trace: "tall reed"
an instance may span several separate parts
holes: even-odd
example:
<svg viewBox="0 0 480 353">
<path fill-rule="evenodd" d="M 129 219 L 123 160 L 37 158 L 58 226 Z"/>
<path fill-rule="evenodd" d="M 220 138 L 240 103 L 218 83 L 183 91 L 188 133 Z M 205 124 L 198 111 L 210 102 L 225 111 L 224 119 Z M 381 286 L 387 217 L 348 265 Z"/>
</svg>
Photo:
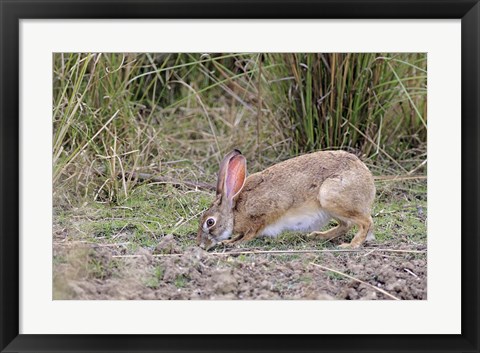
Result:
<svg viewBox="0 0 480 353">
<path fill-rule="evenodd" d="M 291 53 L 287 54 L 266 54 L 266 61 L 278 64 L 265 73 L 269 94 L 266 98 L 272 106 L 277 107 L 276 114 L 279 119 L 289 119 L 294 130 L 295 150 L 303 151 L 327 148 L 346 148 L 356 150 L 368 157 L 381 146 L 397 158 L 401 149 L 415 147 L 425 142 L 427 130 L 426 121 L 427 85 L 426 54 L 378 54 L 370 53 L 360 54 L 346 53 L 318 54 L 312 53 L 304 54 Z"/>
</svg>

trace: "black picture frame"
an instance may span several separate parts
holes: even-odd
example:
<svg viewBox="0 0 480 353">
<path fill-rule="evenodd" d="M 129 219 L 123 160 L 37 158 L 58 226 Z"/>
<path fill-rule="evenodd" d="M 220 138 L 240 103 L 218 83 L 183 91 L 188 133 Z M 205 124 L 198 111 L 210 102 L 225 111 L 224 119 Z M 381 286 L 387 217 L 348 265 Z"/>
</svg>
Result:
<svg viewBox="0 0 480 353">
<path fill-rule="evenodd" d="M 28 1 L 0 0 L 1 22 L 0 64 L 1 84 L 0 107 L 0 253 L 0 352 L 194 352 L 241 352 L 245 351 L 258 352 L 274 351 L 287 352 L 479 352 L 479 239 L 478 226 L 480 217 L 478 212 L 479 194 L 479 107 L 480 5 L 478 0 L 235 0 L 140 0 L 93 1 L 83 0 L 48 0 Z M 309 18 L 434 19 L 461 19 L 462 141 L 461 180 L 462 216 L 461 220 L 462 238 L 461 317 L 462 333 L 458 335 L 248 335 L 240 337 L 233 335 L 29 335 L 19 334 L 19 144 L 19 29 L 19 20 L 24 19 L 117 19 L 188 18 L 267 18 L 305 19 Z M 443 320 L 440 312 L 437 319 Z"/>
</svg>

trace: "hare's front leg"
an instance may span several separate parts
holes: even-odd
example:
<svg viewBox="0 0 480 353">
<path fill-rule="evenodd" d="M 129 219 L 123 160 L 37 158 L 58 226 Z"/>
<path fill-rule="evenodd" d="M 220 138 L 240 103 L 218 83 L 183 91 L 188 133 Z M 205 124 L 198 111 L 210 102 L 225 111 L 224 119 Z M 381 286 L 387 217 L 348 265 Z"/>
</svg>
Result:
<svg viewBox="0 0 480 353">
<path fill-rule="evenodd" d="M 250 240 L 254 238 L 258 234 L 255 232 L 246 232 L 248 233 L 241 234 L 234 237 L 228 240 L 222 242 L 222 244 L 232 245 L 241 242 L 245 242 Z"/>
<path fill-rule="evenodd" d="M 241 241 L 244 236 L 244 234 L 239 234 L 227 240 L 222 241 L 221 244 L 231 246 L 229 245 L 233 245 Z"/>
</svg>

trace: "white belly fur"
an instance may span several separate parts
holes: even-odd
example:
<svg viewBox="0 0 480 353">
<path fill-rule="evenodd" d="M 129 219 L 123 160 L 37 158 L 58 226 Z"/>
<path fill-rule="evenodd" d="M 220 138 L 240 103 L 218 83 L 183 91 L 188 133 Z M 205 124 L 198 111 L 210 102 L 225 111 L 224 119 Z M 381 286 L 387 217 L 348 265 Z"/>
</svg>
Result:
<svg viewBox="0 0 480 353">
<path fill-rule="evenodd" d="M 260 234 L 266 236 L 274 237 L 287 230 L 294 231 L 317 231 L 327 224 L 331 218 L 331 215 L 327 212 L 323 210 L 316 204 L 305 204 L 304 206 L 290 210 L 283 216 L 274 223 L 269 225 L 262 230 Z"/>
</svg>

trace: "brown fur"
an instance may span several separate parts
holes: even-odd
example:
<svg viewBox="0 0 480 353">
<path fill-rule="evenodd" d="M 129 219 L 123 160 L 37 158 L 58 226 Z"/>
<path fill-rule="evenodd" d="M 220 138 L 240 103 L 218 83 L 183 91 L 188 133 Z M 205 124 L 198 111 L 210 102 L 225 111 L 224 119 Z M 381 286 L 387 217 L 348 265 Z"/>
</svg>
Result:
<svg viewBox="0 0 480 353">
<path fill-rule="evenodd" d="M 360 228 L 349 246 L 358 247 L 363 243 L 368 233 L 372 231 L 373 224 L 370 214 L 375 192 L 372 174 L 356 156 L 343 151 L 322 151 L 296 157 L 274 165 L 261 172 L 249 175 L 228 208 L 225 193 L 221 185 L 216 199 L 212 205 L 202 216 L 198 236 L 198 242 L 208 246 L 217 242 L 217 238 L 226 233 L 229 227 L 233 227 L 230 235 L 236 235 L 230 242 L 250 240 L 260 234 L 264 228 L 281 219 L 287 212 L 303 207 L 325 210 L 339 221 L 339 226 L 326 232 L 313 232 L 322 238 L 332 238 L 343 234 L 355 224 Z M 235 164 L 231 170 L 238 169 L 238 160 L 243 157 L 236 151 L 231 151 L 222 162 L 223 169 L 219 176 L 219 184 L 225 177 L 222 173 L 228 173 L 228 159 L 235 158 Z M 208 217 L 215 217 L 216 225 L 206 231 L 203 226 Z M 242 184 L 243 179 L 234 184 Z"/>
</svg>

